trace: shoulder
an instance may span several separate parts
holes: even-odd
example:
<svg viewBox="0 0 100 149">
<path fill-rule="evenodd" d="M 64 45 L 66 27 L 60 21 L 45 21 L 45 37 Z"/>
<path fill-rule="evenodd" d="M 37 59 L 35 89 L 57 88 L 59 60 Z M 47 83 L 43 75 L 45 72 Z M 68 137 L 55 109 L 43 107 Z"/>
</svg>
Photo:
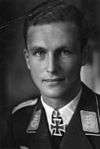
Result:
<svg viewBox="0 0 100 149">
<path fill-rule="evenodd" d="M 14 107 L 12 111 L 11 110 L 10 114 L 8 118 L 8 123 L 9 121 L 10 125 L 14 124 L 13 125 L 18 131 L 18 126 L 20 129 L 20 124 L 24 126 L 22 127 L 26 127 L 26 126 L 35 110 L 36 110 L 39 104 L 38 105 L 39 98 L 34 98 L 36 99 L 32 98 L 34 99 L 30 99 L 26 101 L 21 103 Z"/>
<path fill-rule="evenodd" d="M 37 108 L 39 102 L 37 101 L 40 101 L 39 98 L 40 97 L 36 98 L 30 99 L 26 101 L 21 103 L 14 107 L 12 111 L 10 111 L 9 116 L 7 119 L 7 134 L 8 132 L 7 136 L 9 133 L 8 142 L 11 136 L 11 144 L 12 142 L 13 144 L 12 140 L 15 139 L 16 138 L 16 140 L 13 141 L 16 141 L 17 140 L 19 143 L 21 138 L 24 139 L 27 136 L 25 135 L 29 124 L 30 124 L 31 119 L 34 114 L 34 112 Z M 14 137 L 15 135 L 15 138 Z M 23 137 L 24 135 L 24 138 Z"/>
<path fill-rule="evenodd" d="M 13 114 L 14 114 L 18 111 L 23 110 L 28 107 L 28 108 L 31 107 L 36 106 L 38 101 L 38 98 L 34 98 L 36 99 L 30 99 L 26 101 L 19 104 L 13 108 L 12 113 Z"/>
</svg>

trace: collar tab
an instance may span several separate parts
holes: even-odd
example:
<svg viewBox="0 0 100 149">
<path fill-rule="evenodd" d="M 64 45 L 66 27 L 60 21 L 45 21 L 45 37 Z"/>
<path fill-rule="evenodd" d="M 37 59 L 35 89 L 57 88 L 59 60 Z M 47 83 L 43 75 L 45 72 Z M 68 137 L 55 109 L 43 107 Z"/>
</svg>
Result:
<svg viewBox="0 0 100 149">
<path fill-rule="evenodd" d="M 31 120 L 28 127 L 26 131 L 28 133 L 36 133 L 37 128 L 38 129 L 40 121 L 41 115 L 41 110 L 37 110 L 39 111 L 34 111 L 33 115 L 32 116 Z"/>
</svg>

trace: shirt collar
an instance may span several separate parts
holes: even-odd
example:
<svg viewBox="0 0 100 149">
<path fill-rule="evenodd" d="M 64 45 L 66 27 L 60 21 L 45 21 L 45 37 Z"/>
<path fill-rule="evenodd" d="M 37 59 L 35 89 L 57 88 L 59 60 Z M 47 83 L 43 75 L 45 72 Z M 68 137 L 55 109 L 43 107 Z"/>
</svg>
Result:
<svg viewBox="0 0 100 149">
<path fill-rule="evenodd" d="M 61 108 L 59 110 L 60 113 L 62 118 L 63 118 L 64 123 L 68 125 L 77 107 L 78 103 L 79 102 L 82 91 L 82 89 L 80 89 L 80 90 L 76 97 L 71 101 L 67 104 Z"/>
<path fill-rule="evenodd" d="M 67 104 L 66 105 L 59 109 L 59 111 L 64 122 L 64 124 L 68 125 L 75 111 L 80 98 L 82 91 L 82 87 L 79 92 L 75 98 Z M 45 110 L 47 117 L 47 118 L 49 125 L 51 122 L 51 117 L 52 113 L 55 109 L 45 103 L 41 95 L 41 101 Z"/>
</svg>

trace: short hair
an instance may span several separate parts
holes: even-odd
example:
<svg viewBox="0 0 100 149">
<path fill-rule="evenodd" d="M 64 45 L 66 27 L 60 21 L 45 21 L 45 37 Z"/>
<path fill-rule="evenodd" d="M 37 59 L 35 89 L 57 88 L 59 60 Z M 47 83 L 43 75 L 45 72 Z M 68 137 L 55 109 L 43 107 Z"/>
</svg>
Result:
<svg viewBox="0 0 100 149">
<path fill-rule="evenodd" d="M 27 48 L 27 31 L 29 27 L 29 26 L 34 25 L 32 26 L 47 24 L 61 22 L 68 22 L 68 21 L 76 24 L 78 27 L 80 35 L 80 40 L 82 49 L 86 44 L 88 39 L 88 23 L 86 19 L 84 17 L 83 13 L 77 8 L 73 5 L 66 5 L 68 4 L 64 1 L 58 0 L 47 0 L 49 1 L 42 2 L 34 8 L 30 10 L 26 16 L 26 18 L 24 24 L 24 34 L 25 44 Z"/>
</svg>

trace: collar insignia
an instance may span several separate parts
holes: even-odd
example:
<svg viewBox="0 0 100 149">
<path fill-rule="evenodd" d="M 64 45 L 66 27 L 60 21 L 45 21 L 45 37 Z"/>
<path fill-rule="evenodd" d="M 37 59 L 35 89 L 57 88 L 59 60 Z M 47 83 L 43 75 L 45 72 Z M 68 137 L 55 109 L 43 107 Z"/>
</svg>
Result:
<svg viewBox="0 0 100 149">
<path fill-rule="evenodd" d="M 100 132 L 99 129 L 98 123 L 97 116 L 96 112 L 90 111 L 81 110 L 80 112 L 81 116 L 81 120 L 83 129 L 85 132 L 92 133 L 99 133 Z"/>
<path fill-rule="evenodd" d="M 26 131 L 28 133 L 36 133 L 36 131 L 38 128 L 40 121 L 41 114 L 41 110 L 37 110 L 39 111 L 35 111 L 33 114 L 32 118 Z"/>
</svg>

